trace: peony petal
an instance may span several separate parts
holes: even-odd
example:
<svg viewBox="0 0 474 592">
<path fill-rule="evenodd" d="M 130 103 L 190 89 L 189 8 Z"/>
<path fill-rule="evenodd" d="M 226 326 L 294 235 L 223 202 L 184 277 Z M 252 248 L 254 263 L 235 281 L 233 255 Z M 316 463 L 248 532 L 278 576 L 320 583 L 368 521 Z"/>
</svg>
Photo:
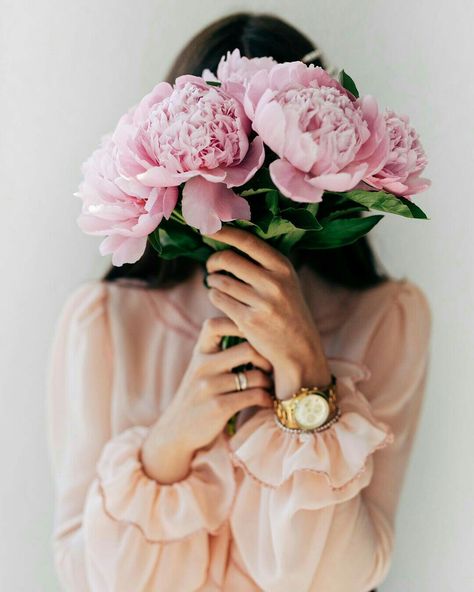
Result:
<svg viewBox="0 0 474 592">
<path fill-rule="evenodd" d="M 266 145 L 270 147 L 279 156 L 283 155 L 286 139 L 286 119 L 282 107 L 277 103 L 273 101 L 268 103 L 259 103 L 256 110 L 253 125 L 254 130 L 261 136 Z"/>
<path fill-rule="evenodd" d="M 101 254 L 106 255 L 112 253 L 112 262 L 114 266 L 121 266 L 125 263 L 135 263 L 143 254 L 145 250 L 147 241 L 147 237 L 134 238 L 130 237 L 125 237 L 116 235 L 112 235 L 105 238 L 100 245 L 99 248 Z"/>
<path fill-rule="evenodd" d="M 261 70 L 253 75 L 245 93 L 243 100 L 244 109 L 248 117 L 252 120 L 254 119 L 256 107 L 264 93 L 269 89 L 269 80 L 268 71 Z"/>
<path fill-rule="evenodd" d="M 163 197 L 163 214 L 168 220 L 170 216 L 175 207 L 178 200 L 178 187 L 169 187 L 165 189 Z"/>
<path fill-rule="evenodd" d="M 226 172 L 221 167 L 217 167 L 214 169 L 202 169 L 197 173 L 205 179 L 210 182 L 217 183 L 223 182 L 226 177 Z"/>
<path fill-rule="evenodd" d="M 139 182 L 136 178 L 130 177 L 119 176 L 114 179 L 114 182 L 125 194 L 145 199 L 149 197 L 152 187 L 147 186 Z"/>
<path fill-rule="evenodd" d="M 326 174 L 311 178 L 308 182 L 315 187 L 325 190 L 332 191 L 348 191 L 354 188 L 366 173 L 368 165 L 365 163 L 360 163 L 352 172 L 347 172 L 343 171 L 339 173 Z"/>
<path fill-rule="evenodd" d="M 195 172 L 181 173 L 173 173 L 162 167 L 151 167 L 146 171 L 137 175 L 136 178 L 144 185 L 152 187 L 167 187 L 176 186 L 196 174 Z"/>
<path fill-rule="evenodd" d="M 318 153 L 318 147 L 309 132 L 303 132 L 300 128 L 299 121 L 300 115 L 298 111 L 294 110 L 285 110 L 286 124 L 286 132 L 285 147 L 281 156 L 290 162 L 295 167 L 304 172 L 309 172 L 317 159 Z"/>
<path fill-rule="evenodd" d="M 229 221 L 237 219 L 250 219 L 250 206 L 245 199 L 237 195 L 223 184 L 219 183 L 212 183 L 200 177 L 195 177 L 186 183 L 183 189 L 182 206 L 182 214 L 188 224 L 199 229 L 202 234 L 212 234 L 222 227 L 221 221 Z"/>
<path fill-rule="evenodd" d="M 282 193 L 294 201 L 312 203 L 322 201 L 323 190 L 316 188 L 309 183 L 305 174 L 297 169 L 286 160 L 278 159 L 270 164 L 269 169 L 272 180 Z"/>
<path fill-rule="evenodd" d="M 247 182 L 263 164 L 265 157 L 264 143 L 259 135 L 252 142 L 246 155 L 240 164 L 226 169 L 226 175 L 224 181 L 227 187 L 241 186 Z"/>
<path fill-rule="evenodd" d="M 408 192 L 406 195 L 406 197 L 410 195 L 416 194 L 426 190 L 430 187 L 432 183 L 430 179 L 425 178 L 416 176 L 409 176 L 405 183 L 408 185 Z"/>
</svg>

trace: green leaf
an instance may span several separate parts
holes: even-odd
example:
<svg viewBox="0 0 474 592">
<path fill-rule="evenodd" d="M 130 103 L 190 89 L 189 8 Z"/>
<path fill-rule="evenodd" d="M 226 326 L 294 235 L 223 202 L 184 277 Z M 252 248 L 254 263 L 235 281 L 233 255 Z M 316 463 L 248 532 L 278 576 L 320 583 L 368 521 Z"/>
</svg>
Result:
<svg viewBox="0 0 474 592">
<path fill-rule="evenodd" d="M 294 230 L 283 235 L 280 238 L 276 245 L 277 249 L 283 254 L 288 256 L 295 245 L 299 244 L 302 238 L 309 232 L 318 232 L 316 231 L 306 231 L 302 229 L 294 229 Z"/>
<path fill-rule="evenodd" d="M 148 240 L 154 249 L 157 251 L 158 255 L 161 255 L 162 249 L 159 238 L 158 231 L 156 230 L 149 235 L 148 236 Z"/>
<path fill-rule="evenodd" d="M 398 197 L 397 199 L 401 200 L 403 204 L 410 209 L 413 218 L 430 220 L 430 218 L 421 210 L 422 209 L 410 200 L 404 197 Z"/>
<path fill-rule="evenodd" d="M 281 216 L 288 220 L 293 224 L 295 228 L 307 230 L 318 230 L 323 227 L 321 225 L 316 218 L 308 209 L 304 208 L 293 208 L 287 208 L 281 211 Z"/>
<path fill-rule="evenodd" d="M 198 231 L 187 225 L 171 218 L 168 220 L 163 220 L 153 234 L 153 240 L 157 242 L 160 246 L 159 256 L 165 259 L 173 259 L 180 256 L 184 256 L 204 262 L 213 251 L 203 243 L 202 237 Z"/>
<path fill-rule="evenodd" d="M 344 246 L 352 243 L 369 232 L 384 216 L 382 215 L 374 215 L 358 218 L 354 218 L 338 219 L 327 222 L 320 220 L 323 227 L 320 231 L 307 231 L 304 236 L 298 244 L 298 248 L 309 249 L 313 249 L 332 248 Z"/>
<path fill-rule="evenodd" d="M 262 231 L 258 233 L 262 238 L 267 239 L 275 238 L 275 237 L 289 233 L 295 230 L 294 224 L 290 221 L 286 219 L 279 216 L 274 216 L 269 222 L 268 226 L 266 231 Z"/>
<path fill-rule="evenodd" d="M 217 81 L 210 80 L 206 80 L 206 83 L 211 86 L 219 87 L 221 86 L 221 82 Z"/>
<path fill-rule="evenodd" d="M 323 218 L 324 222 L 336 219 L 351 217 L 352 214 L 364 211 L 371 211 L 367 207 L 360 205 L 359 206 L 349 207 L 346 208 L 333 210 Z"/>
<path fill-rule="evenodd" d="M 375 191 L 355 190 L 343 194 L 346 198 L 363 205 L 371 209 L 399 215 L 410 218 L 427 218 L 426 214 L 416 205 L 405 198 L 401 198 L 389 193 L 382 191 Z"/>
<path fill-rule="evenodd" d="M 243 197 L 247 197 L 260 194 L 266 193 L 272 190 L 268 188 L 260 188 L 258 189 L 250 189 L 239 192 L 239 194 Z"/>
<path fill-rule="evenodd" d="M 314 216 L 316 216 L 317 213 L 319 208 L 319 202 L 314 202 L 316 203 L 307 203 L 306 205 L 306 209 Z"/>
<path fill-rule="evenodd" d="M 342 86 L 347 90 L 353 94 L 357 98 L 359 98 L 359 92 L 353 79 L 342 69 L 339 74 L 339 81 Z"/>
<path fill-rule="evenodd" d="M 278 214 L 279 210 L 279 196 L 278 191 L 274 190 L 270 190 L 272 191 L 268 191 L 265 197 L 265 203 L 268 209 L 274 214 Z"/>
</svg>

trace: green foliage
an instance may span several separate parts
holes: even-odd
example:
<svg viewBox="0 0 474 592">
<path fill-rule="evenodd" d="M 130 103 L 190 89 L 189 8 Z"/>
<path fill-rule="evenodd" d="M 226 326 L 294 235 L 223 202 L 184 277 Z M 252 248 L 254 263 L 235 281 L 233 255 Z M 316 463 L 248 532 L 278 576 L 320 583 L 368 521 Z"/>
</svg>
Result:
<svg viewBox="0 0 474 592">
<path fill-rule="evenodd" d="M 249 231 L 265 241 L 287 256 L 295 249 L 323 249 L 341 247 L 354 242 L 369 232 L 382 219 L 382 215 L 362 215 L 373 210 L 398 215 L 409 218 L 428 219 L 425 213 L 411 201 L 384 191 L 355 190 L 347 192 L 325 192 L 322 201 L 313 203 L 296 202 L 281 193 L 273 182 L 267 166 L 263 166 L 248 183 L 233 190 L 248 200 L 251 211 L 251 220 L 235 220 L 224 224 Z M 148 239 L 161 258 L 171 259 L 181 255 L 203 262 L 215 251 L 233 247 L 227 244 L 203 235 L 196 229 L 186 224 L 178 204 L 169 220 L 164 219 Z M 357 87 L 351 85 L 351 78 L 342 70 L 341 75 L 346 88 L 356 95 Z"/>
<path fill-rule="evenodd" d="M 353 79 L 342 69 L 339 74 L 339 81 L 342 86 L 347 90 L 353 94 L 357 98 L 359 98 L 359 92 Z"/>
<path fill-rule="evenodd" d="M 213 251 L 213 249 L 203 243 L 200 233 L 195 229 L 170 217 L 169 221 L 164 218 L 155 231 L 149 235 L 148 239 L 161 258 L 166 259 L 173 259 L 179 256 L 186 256 L 204 263 Z"/>
<path fill-rule="evenodd" d="M 394 196 L 393 194 L 382 191 L 373 191 L 355 190 L 343 194 L 346 198 L 367 207 L 366 208 L 399 215 L 410 218 L 415 218 L 428 219 L 426 215 L 421 209 L 408 199 L 401 197 Z"/>
<path fill-rule="evenodd" d="M 374 215 L 370 216 L 357 218 L 342 218 L 330 220 L 326 219 L 322 221 L 323 228 L 319 231 L 308 231 L 298 245 L 300 248 L 309 249 L 319 249 L 332 248 L 344 246 L 352 243 L 366 234 L 379 222 L 383 215 Z"/>
</svg>

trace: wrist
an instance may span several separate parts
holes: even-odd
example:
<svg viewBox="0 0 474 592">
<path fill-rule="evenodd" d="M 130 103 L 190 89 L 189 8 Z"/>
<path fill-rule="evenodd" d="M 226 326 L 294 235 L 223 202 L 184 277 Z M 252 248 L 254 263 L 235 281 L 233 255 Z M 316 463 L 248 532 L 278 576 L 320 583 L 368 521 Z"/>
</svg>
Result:
<svg viewBox="0 0 474 592">
<path fill-rule="evenodd" d="M 299 389 L 303 386 L 316 386 L 323 387 L 327 385 L 331 382 L 331 373 L 326 360 L 318 364 L 314 364 L 314 357 L 313 364 L 301 362 L 286 363 L 281 365 L 282 371 L 274 371 L 275 394 L 277 398 L 282 399 L 288 398 Z"/>
<path fill-rule="evenodd" d="M 174 440 L 168 436 L 163 438 L 162 433 L 156 433 L 152 428 L 143 443 L 140 452 L 140 459 L 142 463 L 144 471 L 149 478 L 153 479 L 163 485 L 170 485 L 176 482 L 184 479 L 189 475 L 191 462 L 195 452 L 185 447 L 183 441 Z"/>
</svg>

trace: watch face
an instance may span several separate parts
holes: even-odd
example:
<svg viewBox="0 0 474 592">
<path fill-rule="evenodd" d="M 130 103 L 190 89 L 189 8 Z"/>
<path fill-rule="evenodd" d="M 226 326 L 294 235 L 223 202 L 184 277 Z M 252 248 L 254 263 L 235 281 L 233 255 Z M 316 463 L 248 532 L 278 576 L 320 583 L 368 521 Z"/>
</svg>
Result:
<svg viewBox="0 0 474 592">
<path fill-rule="evenodd" d="M 328 419 L 330 412 L 329 404 L 323 396 L 315 394 L 310 394 L 296 402 L 294 413 L 294 417 L 302 429 L 313 429 L 322 425 Z"/>
</svg>

